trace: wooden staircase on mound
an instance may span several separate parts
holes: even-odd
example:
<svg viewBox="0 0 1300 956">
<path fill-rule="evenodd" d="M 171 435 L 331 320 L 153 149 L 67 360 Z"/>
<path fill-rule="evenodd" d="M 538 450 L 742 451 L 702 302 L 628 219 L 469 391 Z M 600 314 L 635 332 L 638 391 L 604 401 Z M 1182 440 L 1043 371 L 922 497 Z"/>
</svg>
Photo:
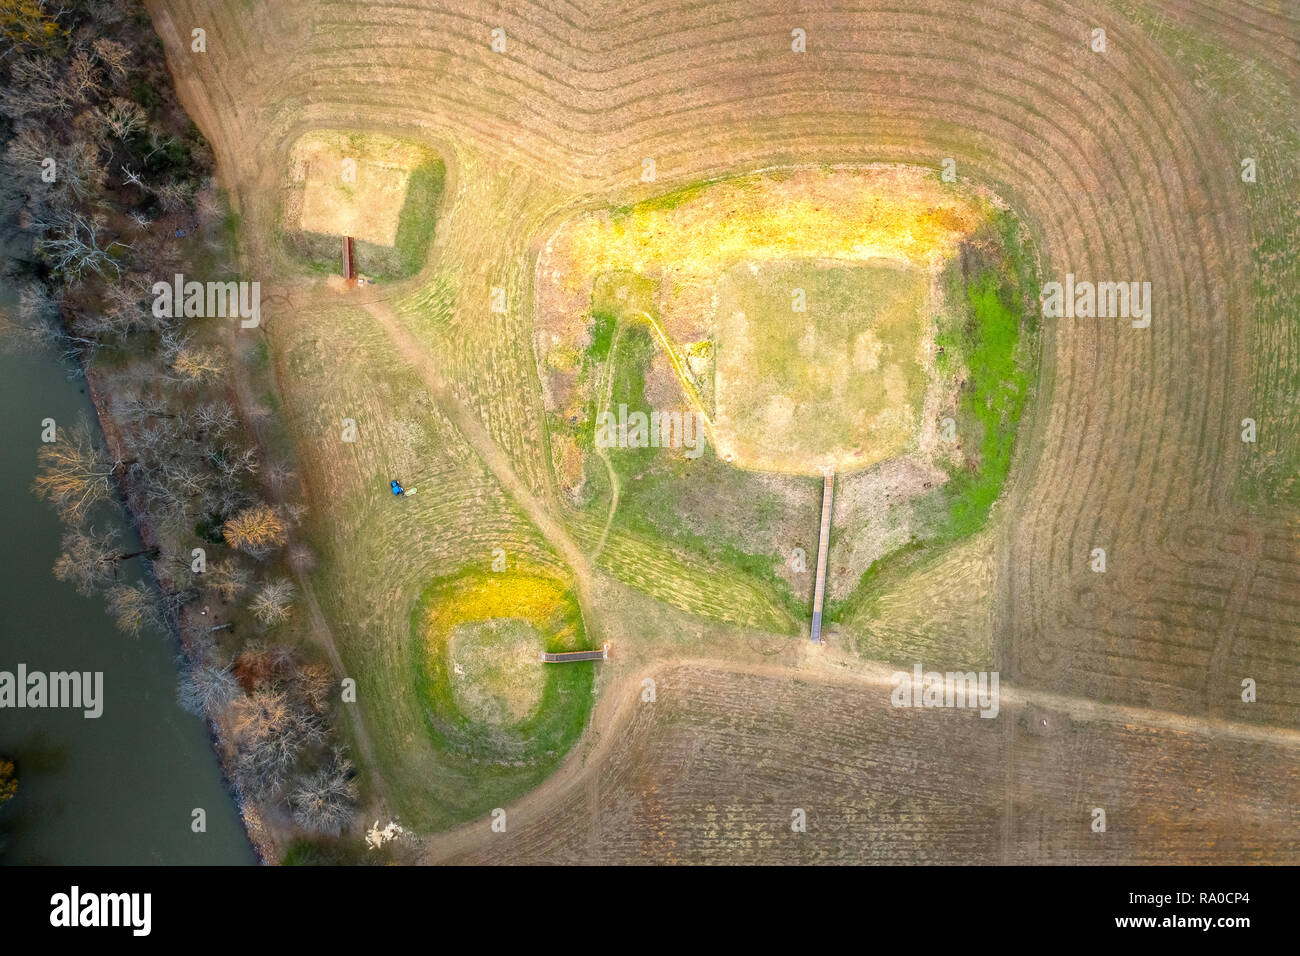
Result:
<svg viewBox="0 0 1300 956">
<path fill-rule="evenodd" d="M 809 641 L 813 643 L 822 643 L 821 633 L 822 615 L 827 568 L 833 497 L 834 472 L 827 472 L 824 476 L 824 481 L 821 523 L 818 548 L 812 621 Z"/>
</svg>

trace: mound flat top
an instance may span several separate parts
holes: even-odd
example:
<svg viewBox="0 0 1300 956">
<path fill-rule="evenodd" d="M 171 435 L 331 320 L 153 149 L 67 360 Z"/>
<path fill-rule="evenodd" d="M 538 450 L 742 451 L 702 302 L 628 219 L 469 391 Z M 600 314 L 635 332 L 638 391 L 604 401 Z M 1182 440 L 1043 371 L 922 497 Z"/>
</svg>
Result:
<svg viewBox="0 0 1300 956">
<path fill-rule="evenodd" d="M 513 726 L 535 712 L 541 701 L 545 680 L 544 667 L 538 660 L 546 644 L 530 622 L 518 619 L 494 619 L 461 624 L 453 630 L 450 643 L 451 681 L 453 695 L 458 708 L 466 717 L 494 726 Z"/>
<path fill-rule="evenodd" d="M 411 171 L 419 165 L 423 153 L 418 148 L 384 137 L 318 133 L 306 134 L 295 146 L 293 156 L 296 173 L 304 181 L 298 227 L 304 231 L 328 235 L 348 236 L 387 248 L 395 245 L 401 212 L 406 200 Z M 355 164 L 355 177 L 345 177 L 345 160 Z"/>
<path fill-rule="evenodd" d="M 723 275 L 716 285 L 715 337 L 717 342 L 715 436 L 720 454 L 742 468 L 809 474 L 864 467 L 903 452 L 915 441 L 927 378 L 920 356 L 928 330 L 928 274 L 896 259 L 878 259 L 858 264 L 826 260 L 793 260 L 742 264 Z M 796 290 L 801 290 L 806 311 L 795 311 Z"/>
</svg>

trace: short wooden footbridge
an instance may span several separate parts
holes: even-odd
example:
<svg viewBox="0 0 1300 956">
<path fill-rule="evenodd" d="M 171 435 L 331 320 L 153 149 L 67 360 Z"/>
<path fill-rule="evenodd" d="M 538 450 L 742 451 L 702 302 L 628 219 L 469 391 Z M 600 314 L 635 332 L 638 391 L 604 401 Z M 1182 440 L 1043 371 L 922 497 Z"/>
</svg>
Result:
<svg viewBox="0 0 1300 956">
<path fill-rule="evenodd" d="M 549 663 L 557 663 L 583 661 L 606 660 L 608 656 L 609 645 L 605 644 L 602 648 L 594 650 L 547 653 L 541 655 L 542 662 Z"/>
</svg>

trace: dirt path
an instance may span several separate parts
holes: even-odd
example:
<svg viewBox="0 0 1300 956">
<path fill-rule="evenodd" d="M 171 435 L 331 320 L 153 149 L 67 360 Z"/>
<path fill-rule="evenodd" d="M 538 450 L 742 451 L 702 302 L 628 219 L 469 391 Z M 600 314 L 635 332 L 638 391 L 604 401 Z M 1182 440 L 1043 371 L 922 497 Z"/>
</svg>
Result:
<svg viewBox="0 0 1300 956">
<path fill-rule="evenodd" d="M 687 376 L 683 360 L 678 356 L 672 344 L 656 320 L 648 312 L 642 311 L 638 314 L 649 324 L 658 336 L 660 343 L 672 366 L 685 397 L 705 423 L 711 441 L 716 449 L 717 443 L 714 433 L 714 426 L 701 398 Z"/>
<path fill-rule="evenodd" d="M 605 466 L 611 486 L 611 499 L 606 521 L 599 541 L 591 556 L 593 562 L 597 560 L 603 551 L 617 511 L 621 495 L 621 482 L 607 450 L 598 443 L 593 443 L 593 449 Z M 612 358 L 616 353 L 624 328 L 621 323 L 615 332 L 610 349 L 610 360 L 605 383 L 605 392 L 602 406 L 607 412 L 610 408 L 614 382 L 614 363 Z"/>
</svg>

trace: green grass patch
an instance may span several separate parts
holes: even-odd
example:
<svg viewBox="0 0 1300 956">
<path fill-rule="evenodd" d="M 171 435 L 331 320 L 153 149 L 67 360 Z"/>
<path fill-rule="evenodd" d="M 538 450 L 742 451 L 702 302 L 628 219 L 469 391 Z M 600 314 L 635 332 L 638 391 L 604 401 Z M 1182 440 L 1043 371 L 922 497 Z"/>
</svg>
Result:
<svg viewBox="0 0 1300 956">
<path fill-rule="evenodd" d="M 827 605 L 826 618 L 839 621 L 868 609 L 871 595 L 884 585 L 939 555 L 946 547 L 983 530 L 1011 469 L 1017 429 L 1037 372 L 1037 313 L 1034 306 L 1038 284 L 1032 250 L 1011 213 L 999 211 L 943 273 L 949 300 L 955 306 L 936 329 L 937 369 L 943 375 L 957 375 L 964 379 L 954 416 L 965 464 L 950 463 L 948 482 L 916 502 L 915 530 L 908 543 L 871 563 L 850 598 Z"/>
<path fill-rule="evenodd" d="M 429 246 L 434 234 L 445 183 L 445 164 L 439 160 L 424 164 L 412 171 L 408 184 L 406 199 L 399 216 L 395 247 L 398 259 L 396 269 L 366 273 L 392 278 L 399 278 L 416 274 L 426 261 Z"/>
</svg>

